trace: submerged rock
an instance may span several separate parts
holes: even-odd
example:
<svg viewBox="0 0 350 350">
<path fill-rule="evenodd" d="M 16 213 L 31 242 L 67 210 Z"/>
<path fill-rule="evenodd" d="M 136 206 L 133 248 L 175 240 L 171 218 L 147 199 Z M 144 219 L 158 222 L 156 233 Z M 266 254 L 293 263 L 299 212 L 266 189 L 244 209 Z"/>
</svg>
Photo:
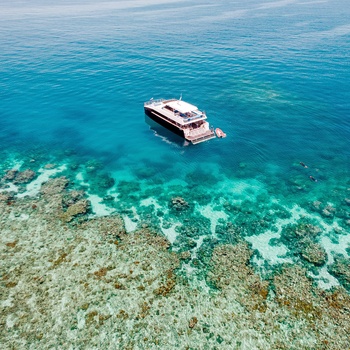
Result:
<svg viewBox="0 0 350 350">
<path fill-rule="evenodd" d="M 324 248 L 318 243 L 316 243 L 310 240 L 311 239 L 305 239 L 301 244 L 301 254 L 302 258 L 311 263 L 317 266 L 319 266 L 324 265 L 327 260 L 327 254 Z"/>
<path fill-rule="evenodd" d="M 312 209 L 317 210 L 317 211 L 320 210 L 322 203 L 319 201 L 316 201 L 312 202 Z"/>
<path fill-rule="evenodd" d="M 14 180 L 15 177 L 18 171 L 14 169 L 9 169 L 11 170 L 7 170 L 5 175 L 3 176 L 2 180 L 5 181 L 10 181 Z"/>
<path fill-rule="evenodd" d="M 47 164 L 43 167 L 46 169 L 54 169 L 56 166 L 56 164 L 48 163 L 50 164 Z"/>
<path fill-rule="evenodd" d="M 172 210 L 173 209 L 177 211 L 183 211 L 189 209 L 189 204 L 183 198 L 178 196 L 179 197 L 173 197 L 170 202 L 170 206 Z"/>
<path fill-rule="evenodd" d="M 334 217 L 336 210 L 335 208 L 330 205 L 327 205 L 321 212 L 321 214 L 323 217 L 330 218 Z"/>
<path fill-rule="evenodd" d="M 36 175 L 36 173 L 32 170 L 28 169 L 22 172 L 19 172 L 17 173 L 13 182 L 16 184 L 17 183 L 21 184 L 23 183 L 27 183 L 31 181 Z"/>
<path fill-rule="evenodd" d="M 189 328 L 194 328 L 198 322 L 198 319 L 196 317 L 192 317 L 189 322 Z"/>
</svg>

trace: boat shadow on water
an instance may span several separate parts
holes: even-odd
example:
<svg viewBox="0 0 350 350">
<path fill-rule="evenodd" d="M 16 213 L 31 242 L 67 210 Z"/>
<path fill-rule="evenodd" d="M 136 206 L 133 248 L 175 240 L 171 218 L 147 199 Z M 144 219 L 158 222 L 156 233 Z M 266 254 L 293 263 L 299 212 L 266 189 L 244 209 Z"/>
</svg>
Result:
<svg viewBox="0 0 350 350">
<path fill-rule="evenodd" d="M 145 121 L 153 132 L 155 136 L 160 138 L 163 142 L 179 147 L 186 147 L 190 145 L 191 145 L 191 143 L 183 138 L 175 134 L 171 131 L 162 126 L 153 120 L 145 114 Z"/>
</svg>

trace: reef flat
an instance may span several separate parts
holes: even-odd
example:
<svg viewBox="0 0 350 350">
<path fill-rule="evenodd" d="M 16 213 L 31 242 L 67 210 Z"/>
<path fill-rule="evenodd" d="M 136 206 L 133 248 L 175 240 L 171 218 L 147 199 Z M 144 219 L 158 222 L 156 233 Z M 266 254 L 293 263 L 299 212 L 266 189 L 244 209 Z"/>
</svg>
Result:
<svg viewBox="0 0 350 350">
<path fill-rule="evenodd" d="M 67 173 L 67 167 L 50 164 L 33 165 L 33 170 L 22 164 L 19 168 L 3 169 L 0 196 L 0 226 L 1 294 L 0 337 L 3 349 L 46 349 L 50 348 L 73 349 L 85 348 L 96 349 L 300 349 L 347 349 L 350 329 L 350 307 L 348 261 L 345 256 L 336 257 L 328 270 L 342 282 L 328 289 L 321 289 L 310 276 L 307 266 L 324 266 L 327 254 L 316 239 L 321 232 L 310 223 L 287 224 L 280 230 L 281 240 L 302 259 L 295 263 L 282 261 L 264 273 L 256 262 L 257 256 L 247 238 L 251 236 L 229 220 L 229 213 L 235 212 L 236 218 L 250 215 L 225 202 L 226 214 L 214 217 L 216 237 L 210 239 L 203 234 L 203 227 L 211 227 L 212 223 L 196 212 L 193 202 L 168 194 L 169 215 L 174 215 L 181 228 L 170 241 L 159 226 L 159 213 L 139 211 L 137 222 L 129 221 L 129 230 L 123 218 L 130 218 L 131 212 L 116 206 L 109 215 L 96 216 L 88 194 L 89 188 L 76 181 L 80 169 Z M 122 191 L 119 183 L 120 197 L 126 196 Z M 206 214 L 205 205 L 200 212 Z"/>
</svg>

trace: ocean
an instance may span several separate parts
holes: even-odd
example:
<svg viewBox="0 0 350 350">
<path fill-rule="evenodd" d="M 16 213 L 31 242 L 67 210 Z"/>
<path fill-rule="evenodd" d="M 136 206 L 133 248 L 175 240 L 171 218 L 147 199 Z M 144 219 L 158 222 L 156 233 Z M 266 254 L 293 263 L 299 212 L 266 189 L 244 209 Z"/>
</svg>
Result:
<svg viewBox="0 0 350 350">
<path fill-rule="evenodd" d="M 347 0 L 250 0 L 243 2 L 194 0 L 186 1 L 69 1 L 51 2 L 36 0 L 28 2 L 15 1 L 0 3 L 0 176 L 13 167 L 20 170 L 31 169 L 42 176 L 35 185 L 21 188 L 22 196 L 38 195 L 34 190 L 50 177 L 65 176 L 71 179 L 70 189 L 84 189 L 91 204 L 91 217 L 122 215 L 127 233 L 131 233 L 141 227 L 149 227 L 168 239 L 173 252 L 189 251 L 192 258 L 181 266 L 178 273 L 188 280 L 191 287 L 206 291 L 211 288 L 205 278 L 213 248 L 243 240 L 253 250 L 250 265 L 261 278 L 268 278 L 285 263 L 305 267 L 308 276 L 318 288 L 326 291 L 342 285 L 349 292 L 349 278 L 335 273 L 332 267 L 341 258 L 348 264 L 350 257 L 350 5 Z M 210 124 L 223 130 L 228 136 L 224 139 L 215 139 L 196 145 L 191 145 L 146 118 L 142 104 L 151 98 L 180 98 L 206 111 Z M 304 249 L 305 239 L 301 230 L 308 225 L 317 226 L 320 231 L 308 237 L 308 247 Z M 325 256 L 320 260 L 306 254 L 312 247 Z M 57 172 L 43 167 L 49 163 L 55 164 Z M 177 209 L 176 198 L 181 198 L 185 204 Z M 288 230 L 294 227 L 294 236 Z"/>
</svg>

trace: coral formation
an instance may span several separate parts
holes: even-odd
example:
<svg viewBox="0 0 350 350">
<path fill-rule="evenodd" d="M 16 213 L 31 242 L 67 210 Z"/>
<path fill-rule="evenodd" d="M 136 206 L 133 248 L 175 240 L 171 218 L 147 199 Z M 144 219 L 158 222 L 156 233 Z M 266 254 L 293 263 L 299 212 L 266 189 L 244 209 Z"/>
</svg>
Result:
<svg viewBox="0 0 350 350">
<path fill-rule="evenodd" d="M 311 263 L 317 266 L 319 266 L 324 265 L 327 260 L 327 254 L 325 250 L 320 244 L 316 243 L 311 240 L 307 238 L 301 241 L 300 242 L 300 253 L 302 258 Z"/>
<path fill-rule="evenodd" d="M 17 172 L 15 178 L 13 179 L 13 183 L 17 184 L 15 183 L 21 184 L 30 182 L 36 175 L 36 173 L 32 170 L 28 169 L 21 172 Z"/>
<path fill-rule="evenodd" d="M 350 291 L 350 259 L 347 259 L 341 256 L 337 257 L 335 257 L 334 262 L 334 263 L 328 267 L 329 272 L 336 277 L 337 277 L 341 284 L 349 291 Z"/>
<path fill-rule="evenodd" d="M 4 183 L 11 181 L 15 184 L 23 184 L 28 183 L 35 178 L 36 174 L 33 170 L 29 169 L 27 169 L 23 171 L 19 171 L 15 169 L 5 170 L 5 175 L 1 178 L 1 182 Z"/>
<path fill-rule="evenodd" d="M 170 202 L 170 207 L 174 210 L 179 212 L 182 211 L 189 209 L 189 205 L 182 197 L 176 196 L 178 197 L 173 197 Z"/>
<path fill-rule="evenodd" d="M 77 215 L 87 213 L 89 207 L 89 203 L 86 199 L 82 199 L 77 202 L 73 204 L 69 205 L 67 210 L 62 212 L 61 217 L 63 221 L 68 222 L 72 221 Z"/>
<path fill-rule="evenodd" d="M 89 202 L 84 192 L 63 176 L 49 180 L 42 185 L 38 197 L 17 197 L 10 192 L 0 192 L 0 207 L 1 236 L 0 241 L 1 278 L 0 285 L 1 304 L 0 323 L 0 339 L 4 349 L 72 348 L 167 349 L 183 348 L 226 349 L 252 348 L 261 349 L 332 349 L 347 348 L 350 329 L 350 297 L 345 288 L 349 288 L 348 259 L 339 256 L 327 268 L 343 285 L 327 291 L 317 288 L 302 265 L 281 265 L 263 277 L 254 270 L 252 263 L 253 252 L 244 239 L 247 235 L 264 230 L 266 223 L 273 224 L 269 211 L 263 207 L 259 213 L 252 212 L 251 202 L 237 204 L 227 201 L 225 208 L 228 219 L 218 218 L 215 234 L 211 234 L 211 220 L 195 211 L 185 200 L 175 201 L 175 206 L 184 207 L 185 215 L 177 215 L 183 210 L 172 209 L 170 198 L 179 198 L 176 194 L 170 196 L 159 194 L 164 208 L 158 210 L 154 203 L 139 210 L 140 223 L 133 232 L 127 233 L 123 219 L 117 214 L 104 217 L 89 216 Z M 282 228 L 281 241 L 288 246 L 303 265 L 322 266 L 328 258 L 319 241 L 321 229 L 312 222 L 303 220 Z M 174 230 L 178 235 L 173 245 L 155 229 L 161 220 L 167 228 L 172 226 L 174 216 L 180 222 Z M 126 193 L 141 186 L 134 182 L 120 182 L 116 188 L 126 190 L 119 197 L 131 201 Z M 289 217 L 278 204 L 274 208 L 283 221 Z M 133 214 L 132 210 L 121 204 L 121 213 Z M 193 273 L 198 279 L 197 283 L 192 282 Z M 174 193 L 180 190 L 174 185 Z"/>
</svg>

